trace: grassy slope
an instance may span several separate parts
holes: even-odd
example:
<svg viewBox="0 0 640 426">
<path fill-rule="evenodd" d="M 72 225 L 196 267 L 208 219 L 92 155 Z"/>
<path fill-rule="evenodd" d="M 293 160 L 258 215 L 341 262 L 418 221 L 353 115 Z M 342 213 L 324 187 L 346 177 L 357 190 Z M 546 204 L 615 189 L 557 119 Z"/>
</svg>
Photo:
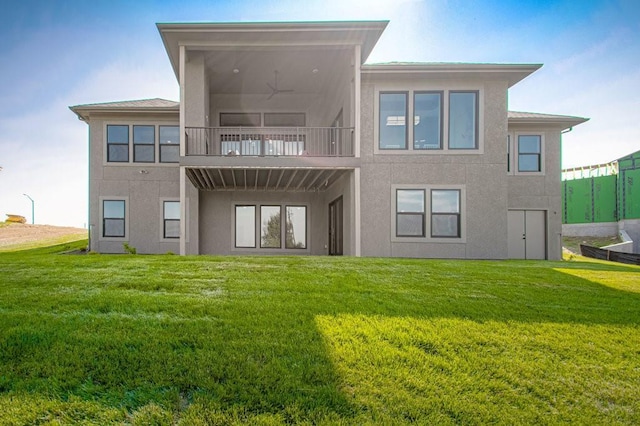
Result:
<svg viewBox="0 0 640 426">
<path fill-rule="evenodd" d="M 28 424 L 43 421 L 95 424 L 205 424 L 250 422 L 256 424 L 305 423 L 382 424 L 415 422 L 441 424 L 476 423 L 536 423 L 639 424 L 640 415 L 640 268 L 602 263 L 573 262 L 455 261 L 305 257 L 203 257 L 102 255 L 59 255 L 54 251 L 83 245 L 73 242 L 60 248 L 0 254 L 0 424 Z"/>
</svg>

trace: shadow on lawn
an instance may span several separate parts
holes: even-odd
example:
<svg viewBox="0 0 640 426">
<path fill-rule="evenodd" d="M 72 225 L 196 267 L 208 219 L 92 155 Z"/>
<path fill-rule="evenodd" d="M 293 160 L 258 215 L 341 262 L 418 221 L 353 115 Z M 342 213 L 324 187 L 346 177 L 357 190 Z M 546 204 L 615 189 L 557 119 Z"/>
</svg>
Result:
<svg viewBox="0 0 640 426">
<path fill-rule="evenodd" d="M 380 260 L 289 258 L 217 258 L 137 257 L 134 265 L 117 266 L 123 257 L 111 256 L 69 257 L 75 269 L 67 284 L 79 291 L 57 292 L 30 282 L 32 294 L 22 299 L 21 305 L 0 309 L 0 392 L 40 394 L 65 399 L 77 397 L 132 411 L 154 402 L 183 416 L 223 422 L 252 421 L 263 415 L 276 422 L 351 420 L 364 409 L 350 398 L 327 350 L 325 337 L 315 321 L 318 316 L 353 315 L 432 319 L 451 318 L 477 322 L 562 323 L 632 325 L 640 324 L 640 296 L 550 269 L 550 263 L 520 262 L 457 262 L 402 260 L 392 262 Z M 590 264 L 587 269 L 599 271 L 638 272 L 637 268 Z M 171 268 L 170 273 L 150 275 L 143 270 L 161 264 Z M 90 283 L 100 291 L 92 293 L 81 292 Z M 558 263 L 559 268 L 575 268 L 572 263 Z M 44 310 L 37 304 L 46 296 L 48 302 Z M 100 282 L 103 269 L 113 273 Z"/>
</svg>

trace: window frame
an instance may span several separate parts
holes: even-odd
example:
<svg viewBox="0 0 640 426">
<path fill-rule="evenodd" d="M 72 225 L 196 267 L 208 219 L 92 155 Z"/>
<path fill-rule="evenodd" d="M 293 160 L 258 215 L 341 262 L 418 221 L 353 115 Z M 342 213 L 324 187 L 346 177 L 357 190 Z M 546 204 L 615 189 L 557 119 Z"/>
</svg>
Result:
<svg viewBox="0 0 640 426">
<path fill-rule="evenodd" d="M 98 239 L 102 241 L 127 241 L 129 234 L 129 197 L 113 196 L 101 196 L 99 199 L 99 210 L 100 226 Z M 124 218 L 114 217 L 115 218 L 107 217 L 105 219 L 105 202 L 111 202 L 109 201 L 124 202 Z M 106 229 L 106 219 L 115 220 L 122 220 L 123 224 L 124 234 L 121 236 L 105 235 Z"/>
<path fill-rule="evenodd" d="M 133 163 L 142 163 L 151 164 L 156 163 L 156 125 L 142 124 L 133 124 L 132 127 L 133 160 Z M 136 142 L 136 128 L 151 128 L 153 133 L 152 143 L 145 142 L 143 143 L 139 142 Z M 152 155 L 152 160 L 137 160 L 138 154 L 137 147 L 151 147 Z"/>
<path fill-rule="evenodd" d="M 426 235 L 425 221 L 426 209 L 426 191 L 421 188 L 398 188 L 395 192 L 396 199 L 395 200 L 395 215 L 396 217 L 395 236 L 401 238 L 424 238 Z M 422 192 L 422 211 L 399 211 L 398 207 L 400 196 L 400 191 Z M 399 234 L 399 225 L 401 216 L 421 216 L 421 234 Z"/>
<path fill-rule="evenodd" d="M 259 223 L 260 231 L 259 236 L 261 249 L 282 249 L 282 220 L 283 222 L 282 210 L 283 210 L 281 205 L 265 204 L 261 204 L 259 207 L 260 214 L 259 217 Z M 268 246 L 263 244 L 264 219 L 263 214 L 264 215 L 263 209 L 274 209 L 274 207 L 278 209 L 277 215 L 279 216 L 278 231 L 278 236 L 277 246 Z M 269 218 L 276 216 L 274 215 L 270 215 Z"/>
<path fill-rule="evenodd" d="M 180 151 L 180 125 L 173 125 L 159 124 L 158 127 L 158 162 L 172 164 L 179 163 Z M 162 128 L 177 128 L 178 139 L 177 143 L 171 143 L 163 142 L 162 137 Z M 173 147 L 177 148 L 178 153 L 176 161 L 167 161 L 163 160 L 163 147 Z"/>
<path fill-rule="evenodd" d="M 461 232 L 461 191 L 458 189 L 440 189 L 432 188 L 430 191 L 430 232 L 431 238 L 445 238 L 456 239 L 460 238 Z M 457 192 L 457 212 L 440 212 L 434 210 L 434 192 Z M 434 234 L 434 217 L 443 217 L 446 216 L 456 216 L 456 228 L 457 230 L 456 235 L 438 235 Z"/>
<path fill-rule="evenodd" d="M 458 82 L 452 82 L 448 84 L 441 84 L 436 81 L 432 82 L 425 81 L 401 82 L 376 84 L 374 91 L 374 112 L 373 116 L 374 124 L 374 132 L 373 155 L 484 155 L 485 135 L 485 122 L 484 117 L 485 109 L 485 86 L 478 84 L 465 84 Z M 407 126 L 408 136 L 407 149 L 395 148 L 380 148 L 380 93 L 398 93 L 404 92 L 409 93 L 408 102 L 408 117 L 413 117 L 412 126 Z M 476 93 L 476 121 L 475 125 L 476 147 L 472 149 L 468 148 L 449 148 L 449 125 L 450 121 L 449 114 L 449 95 L 451 93 Z M 424 93 L 435 93 L 442 92 L 441 105 L 441 145 L 439 149 L 414 149 L 415 137 L 415 94 Z"/>
<path fill-rule="evenodd" d="M 106 148 L 106 163 L 119 163 L 121 164 L 130 163 L 130 148 L 129 148 L 131 136 L 131 130 L 129 124 L 106 124 L 105 136 Z M 110 127 L 125 127 L 127 130 L 127 142 L 110 142 L 109 131 Z M 110 146 L 126 146 L 127 160 L 111 160 L 111 153 Z"/>
<path fill-rule="evenodd" d="M 442 151 L 443 147 L 443 140 L 444 100 L 444 90 L 415 90 L 413 93 L 412 112 L 410 116 L 413 117 L 412 124 L 413 131 L 411 140 L 413 141 L 412 148 L 413 151 Z M 439 104 L 438 137 L 438 148 L 416 148 L 416 128 L 417 124 L 415 123 L 416 113 L 416 95 L 435 95 L 439 95 Z"/>
<path fill-rule="evenodd" d="M 309 239 L 311 222 L 310 213 L 310 203 L 301 202 L 274 202 L 265 201 L 261 202 L 257 201 L 239 201 L 232 203 L 231 208 L 233 222 L 231 232 L 231 238 L 233 242 L 231 252 L 237 252 L 266 253 L 309 254 L 311 249 L 311 245 Z M 266 247 L 262 245 L 262 207 L 280 207 L 280 247 Z M 289 247 L 287 243 L 286 216 L 287 209 L 291 207 L 296 208 L 304 208 L 304 213 L 305 217 L 304 224 L 304 247 Z M 253 207 L 254 215 L 253 232 L 254 246 L 237 246 L 237 240 L 236 229 L 238 225 L 237 216 L 236 212 L 238 207 Z"/>
<path fill-rule="evenodd" d="M 515 164 L 514 171 L 516 175 L 540 175 L 544 174 L 544 165 L 545 151 L 544 134 L 540 132 L 517 132 L 514 139 L 513 154 Z M 520 138 L 524 136 L 529 137 L 534 136 L 539 138 L 539 153 L 526 153 L 522 154 L 520 151 Z M 538 170 L 521 170 L 521 155 L 536 155 L 538 158 Z"/>
<path fill-rule="evenodd" d="M 480 97 L 479 90 L 448 90 L 448 121 L 447 130 L 448 134 L 447 143 L 447 149 L 450 151 L 464 151 L 477 150 L 479 147 L 479 134 L 480 130 L 479 125 L 480 116 L 479 105 L 479 99 Z M 474 122 L 473 126 L 474 136 L 473 147 L 451 147 L 451 138 L 452 134 L 451 129 L 452 125 L 451 124 L 452 117 L 451 110 L 452 104 L 451 99 L 454 94 L 475 94 L 474 105 Z"/>
<path fill-rule="evenodd" d="M 161 235 L 163 240 L 171 240 L 175 241 L 180 239 L 180 212 L 181 206 L 179 200 L 169 199 L 161 199 L 162 211 L 162 233 Z M 178 219 L 172 218 L 167 219 L 166 208 L 166 203 L 173 203 L 178 205 Z M 167 222 L 178 222 L 178 236 L 167 236 Z"/>
<path fill-rule="evenodd" d="M 378 92 L 377 100 L 378 99 L 376 114 L 378 123 L 377 128 L 377 141 L 376 148 L 381 151 L 409 151 L 409 127 L 408 119 L 410 116 L 410 98 L 410 91 L 385 91 L 387 90 Z M 405 104 L 404 121 L 404 147 L 387 147 L 383 148 L 381 145 L 382 140 L 381 135 L 382 124 L 381 109 L 382 99 L 383 95 L 404 95 Z"/>
<path fill-rule="evenodd" d="M 438 185 L 424 184 L 393 184 L 390 191 L 391 201 L 391 224 L 390 229 L 391 239 L 391 243 L 436 243 L 451 244 L 466 243 L 466 225 L 467 221 L 466 192 L 466 187 L 464 184 L 448 185 L 436 184 Z M 425 190 L 425 215 L 423 221 L 423 227 L 425 235 L 423 237 L 413 236 L 397 236 L 397 190 Z M 454 190 L 459 191 L 459 202 L 458 237 L 449 237 L 433 236 L 431 232 L 432 226 L 432 203 L 431 190 Z"/>
</svg>

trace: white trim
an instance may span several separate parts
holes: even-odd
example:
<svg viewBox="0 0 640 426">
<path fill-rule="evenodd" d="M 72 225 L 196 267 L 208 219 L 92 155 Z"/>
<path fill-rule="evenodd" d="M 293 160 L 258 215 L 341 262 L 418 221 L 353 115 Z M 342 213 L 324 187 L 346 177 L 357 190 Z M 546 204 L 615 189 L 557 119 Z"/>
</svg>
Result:
<svg viewBox="0 0 640 426">
<path fill-rule="evenodd" d="M 390 191 L 391 201 L 391 222 L 390 226 L 392 243 L 440 243 L 455 244 L 466 243 L 467 216 L 466 197 L 466 185 L 444 185 L 414 184 L 393 184 Z M 460 190 L 460 237 L 456 238 L 431 237 L 431 190 Z M 396 221 L 397 217 L 396 196 L 396 191 L 401 189 L 420 189 L 425 191 L 425 220 L 424 224 L 425 228 L 425 237 L 400 237 L 396 236 Z"/>
<path fill-rule="evenodd" d="M 484 139 L 485 127 L 484 116 L 485 112 L 484 85 L 460 84 L 435 85 L 412 83 L 398 83 L 394 84 L 377 84 L 374 91 L 374 155 L 482 155 L 484 151 Z M 409 119 L 407 131 L 407 149 L 379 149 L 379 129 L 380 111 L 379 98 L 381 92 L 406 92 L 408 105 L 407 110 L 408 117 L 414 117 L 414 96 L 416 92 L 442 92 L 442 121 L 441 137 L 442 149 L 418 150 L 413 149 L 414 130 L 413 120 Z M 478 125 L 478 149 L 452 149 L 448 148 L 449 125 L 449 95 L 452 91 L 456 92 L 465 91 L 478 92 Z"/>
<path fill-rule="evenodd" d="M 130 209 L 128 196 L 99 196 L 99 210 L 98 241 L 107 241 L 128 242 L 130 237 L 129 228 L 130 218 L 129 209 Z M 104 228 L 103 203 L 105 201 L 125 201 L 125 215 L 124 219 L 125 223 L 125 233 L 124 237 L 103 237 Z M 95 239 L 95 235 L 93 238 Z"/>
</svg>

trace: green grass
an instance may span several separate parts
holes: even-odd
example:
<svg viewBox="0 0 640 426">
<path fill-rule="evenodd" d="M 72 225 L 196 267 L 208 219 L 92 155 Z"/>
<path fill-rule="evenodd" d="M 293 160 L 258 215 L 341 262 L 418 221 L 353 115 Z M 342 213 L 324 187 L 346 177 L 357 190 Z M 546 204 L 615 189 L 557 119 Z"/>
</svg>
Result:
<svg viewBox="0 0 640 426">
<path fill-rule="evenodd" d="M 204 257 L 59 254 L 87 243 L 77 242 L 50 248 L 0 254 L 0 424 L 353 424 L 640 424 L 640 268 L 608 263 L 574 262 L 463 261 L 310 257 Z"/>
<path fill-rule="evenodd" d="M 87 231 L 81 233 L 62 235 L 64 236 L 45 238 L 33 241 L 16 243 L 4 246 L 0 246 L 0 253 L 5 252 L 13 252 L 55 246 L 78 241 L 84 240 L 85 244 L 82 248 L 86 248 L 87 244 L 86 245 Z"/>
</svg>

